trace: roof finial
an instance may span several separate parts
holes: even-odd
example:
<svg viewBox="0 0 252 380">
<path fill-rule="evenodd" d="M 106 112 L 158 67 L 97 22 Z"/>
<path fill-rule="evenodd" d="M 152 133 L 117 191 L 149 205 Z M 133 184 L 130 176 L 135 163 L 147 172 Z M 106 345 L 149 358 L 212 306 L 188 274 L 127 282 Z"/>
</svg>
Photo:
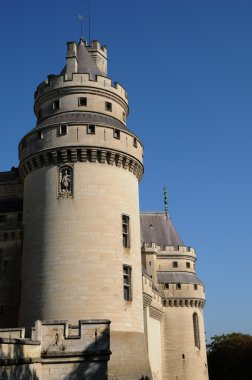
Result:
<svg viewBox="0 0 252 380">
<path fill-rule="evenodd" d="M 81 9 L 81 12 L 78 17 L 80 22 L 80 40 L 83 40 L 83 12 Z"/>
<path fill-rule="evenodd" d="M 168 195 L 166 187 L 163 188 L 164 194 L 164 200 L 165 210 L 165 214 L 167 219 L 170 219 L 168 211 Z"/>
</svg>

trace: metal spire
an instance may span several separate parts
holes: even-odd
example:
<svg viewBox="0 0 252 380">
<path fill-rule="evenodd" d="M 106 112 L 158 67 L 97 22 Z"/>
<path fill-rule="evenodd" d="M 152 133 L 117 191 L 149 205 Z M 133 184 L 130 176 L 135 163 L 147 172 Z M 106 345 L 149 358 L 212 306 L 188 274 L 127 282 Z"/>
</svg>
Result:
<svg viewBox="0 0 252 380">
<path fill-rule="evenodd" d="M 170 218 L 168 211 L 168 195 L 166 187 L 163 188 L 164 194 L 164 198 L 165 214 L 167 219 L 171 219 Z"/>
<path fill-rule="evenodd" d="M 78 17 L 80 22 L 80 40 L 83 40 L 83 12 L 81 9 L 81 12 Z"/>
<path fill-rule="evenodd" d="M 88 11 L 89 27 L 89 47 L 91 44 L 91 13 L 90 0 L 88 0 Z"/>
</svg>

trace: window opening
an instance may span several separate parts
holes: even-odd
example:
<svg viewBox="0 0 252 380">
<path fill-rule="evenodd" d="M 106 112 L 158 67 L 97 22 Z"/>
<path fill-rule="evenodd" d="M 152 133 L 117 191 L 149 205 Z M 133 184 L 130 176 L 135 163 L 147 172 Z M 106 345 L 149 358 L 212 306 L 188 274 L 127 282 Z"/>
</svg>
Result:
<svg viewBox="0 0 252 380">
<path fill-rule="evenodd" d="M 106 100 L 105 105 L 105 110 L 112 112 L 112 103 L 111 102 L 107 102 Z"/>
<path fill-rule="evenodd" d="M 60 100 L 58 99 L 56 100 L 54 100 L 53 103 L 52 108 L 53 106 L 53 110 L 57 110 L 60 109 Z"/>
<path fill-rule="evenodd" d="M 120 139 L 120 131 L 117 129 L 115 129 L 114 132 L 114 138 L 119 139 Z"/>
<path fill-rule="evenodd" d="M 198 317 L 197 313 L 194 313 L 193 316 L 193 321 L 194 337 L 194 341 L 195 347 L 198 347 L 196 348 L 200 349 L 200 343 L 199 326 Z"/>
<path fill-rule="evenodd" d="M 87 128 L 87 134 L 95 134 L 95 125 L 88 125 Z"/>
<path fill-rule="evenodd" d="M 129 216 L 125 215 L 122 215 L 122 231 L 123 247 L 125 248 L 129 248 L 130 244 L 129 239 Z"/>
<path fill-rule="evenodd" d="M 81 106 L 87 106 L 87 97 L 79 97 L 78 101 L 78 105 Z"/>
<path fill-rule="evenodd" d="M 131 276 L 132 269 L 131 267 L 127 265 L 123 265 L 123 280 L 124 296 L 124 300 L 129 301 L 133 300 L 132 299 L 132 293 Z"/>
</svg>

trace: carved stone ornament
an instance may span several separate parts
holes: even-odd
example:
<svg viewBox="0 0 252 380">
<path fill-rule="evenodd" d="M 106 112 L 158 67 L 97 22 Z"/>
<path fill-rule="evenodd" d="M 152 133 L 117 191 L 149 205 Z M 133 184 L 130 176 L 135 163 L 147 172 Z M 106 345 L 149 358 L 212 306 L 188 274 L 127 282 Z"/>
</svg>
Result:
<svg viewBox="0 0 252 380">
<path fill-rule="evenodd" d="M 65 166 L 58 167 L 58 198 L 68 198 L 73 196 L 73 167 L 69 165 L 63 165 Z"/>
</svg>

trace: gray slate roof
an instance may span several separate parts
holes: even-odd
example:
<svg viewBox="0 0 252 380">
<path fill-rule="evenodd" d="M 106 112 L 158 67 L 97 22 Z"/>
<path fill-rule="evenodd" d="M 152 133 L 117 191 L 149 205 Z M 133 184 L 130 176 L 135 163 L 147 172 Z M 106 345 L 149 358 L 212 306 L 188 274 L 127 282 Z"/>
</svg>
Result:
<svg viewBox="0 0 252 380">
<path fill-rule="evenodd" d="M 79 122 L 95 124 L 101 124 L 124 130 L 128 130 L 123 123 L 122 123 L 118 120 L 112 117 L 105 115 L 97 113 L 91 112 L 64 112 L 66 113 L 62 113 L 56 114 L 45 119 L 40 122 L 37 126 L 37 127 L 41 127 L 52 124 L 62 123 Z"/>
<path fill-rule="evenodd" d="M 147 243 L 155 243 L 160 246 L 170 245 L 171 246 L 184 246 L 183 242 L 176 231 L 171 221 L 171 219 L 167 219 L 165 213 L 160 213 L 154 212 L 146 213 L 140 213 L 141 231 L 141 241 Z"/>
<path fill-rule="evenodd" d="M 158 283 L 176 283 L 191 284 L 195 284 L 204 285 L 194 273 L 182 272 L 167 272 L 159 271 L 161 272 L 157 272 Z"/>
<path fill-rule="evenodd" d="M 77 48 L 77 63 L 78 61 L 77 68 L 77 73 L 89 73 L 90 75 L 90 79 L 94 80 L 96 79 L 96 75 L 104 76 L 96 64 L 91 57 L 87 49 L 83 40 L 80 40 L 80 41 Z M 61 73 L 62 74 L 64 74 L 66 70 L 65 66 Z"/>
</svg>

